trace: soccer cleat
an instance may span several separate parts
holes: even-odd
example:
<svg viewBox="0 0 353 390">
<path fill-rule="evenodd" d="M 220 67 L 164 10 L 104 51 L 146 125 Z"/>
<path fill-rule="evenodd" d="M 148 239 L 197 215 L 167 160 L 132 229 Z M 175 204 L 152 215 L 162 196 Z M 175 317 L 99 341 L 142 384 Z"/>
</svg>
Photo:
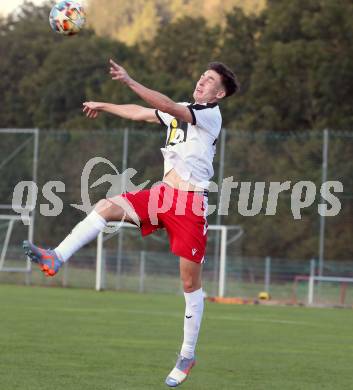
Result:
<svg viewBox="0 0 353 390">
<path fill-rule="evenodd" d="M 23 241 L 23 247 L 27 256 L 29 256 L 32 262 L 34 262 L 38 264 L 42 272 L 47 276 L 54 276 L 60 269 L 64 262 L 60 260 L 54 250 L 48 249 L 44 249 L 36 246 L 29 241 Z"/>
<path fill-rule="evenodd" d="M 165 383 L 170 387 L 176 387 L 183 383 L 187 378 L 192 368 L 196 363 L 195 358 L 193 358 L 189 359 L 180 355 L 179 355 L 175 366 L 166 379 Z"/>
</svg>

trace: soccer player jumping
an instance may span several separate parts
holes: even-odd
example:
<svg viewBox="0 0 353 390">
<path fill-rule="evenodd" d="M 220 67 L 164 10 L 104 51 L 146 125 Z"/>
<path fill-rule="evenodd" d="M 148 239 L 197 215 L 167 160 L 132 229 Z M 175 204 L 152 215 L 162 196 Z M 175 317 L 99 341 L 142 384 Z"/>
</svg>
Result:
<svg viewBox="0 0 353 390">
<path fill-rule="evenodd" d="M 161 228 L 165 228 L 169 237 L 171 252 L 180 257 L 180 274 L 183 286 L 186 305 L 184 323 L 184 337 L 182 347 L 175 366 L 166 378 L 166 384 L 170 387 L 175 387 L 184 382 L 195 363 L 195 349 L 204 308 L 204 298 L 201 283 L 201 271 L 205 253 L 207 238 L 207 201 L 209 181 L 214 173 L 212 164 L 216 148 L 216 142 L 220 132 L 222 120 L 218 102 L 238 91 L 239 84 L 235 75 L 226 65 L 212 61 L 197 83 L 193 93 L 194 103 L 177 103 L 161 93 L 147 88 L 131 78 L 123 67 L 110 60 L 110 73 L 113 79 L 126 85 L 148 104 L 151 108 L 131 104 L 121 105 L 98 102 L 83 102 L 83 110 L 87 117 L 94 119 L 102 112 L 137 121 L 158 122 L 167 127 L 166 146 L 161 149 L 164 159 L 164 173 L 162 183 L 154 186 L 150 189 L 127 193 L 99 201 L 92 212 L 72 230 L 70 234 L 53 250 L 40 248 L 28 241 L 24 241 L 24 249 L 33 262 L 38 263 L 42 271 L 48 276 L 54 276 L 62 265 L 79 249 L 94 239 L 106 226 L 109 221 L 125 221 L 139 225 L 143 237 Z"/>
</svg>

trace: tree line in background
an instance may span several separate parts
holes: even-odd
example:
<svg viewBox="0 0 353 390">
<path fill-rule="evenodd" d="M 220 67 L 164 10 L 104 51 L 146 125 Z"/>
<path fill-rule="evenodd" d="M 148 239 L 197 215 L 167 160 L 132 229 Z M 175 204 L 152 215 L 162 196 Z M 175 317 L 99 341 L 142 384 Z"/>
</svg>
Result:
<svg viewBox="0 0 353 390">
<path fill-rule="evenodd" d="M 107 129 L 131 126 L 131 122 L 103 114 L 96 121 L 88 120 L 82 113 L 82 102 L 89 100 L 143 104 L 130 90 L 109 78 L 108 58 L 115 58 L 139 81 L 166 94 L 177 101 L 190 101 L 195 83 L 209 61 L 218 60 L 225 62 L 237 73 L 242 85 L 242 93 L 221 103 L 224 125 L 228 130 L 226 144 L 225 176 L 233 176 L 236 181 L 260 181 L 311 180 L 319 185 L 321 178 L 321 130 L 325 128 L 352 131 L 353 119 L 352 101 L 353 91 L 353 3 L 348 0 L 267 0 L 267 7 L 256 13 L 229 7 L 227 15 L 210 23 L 203 17 L 209 14 L 201 12 L 193 17 L 181 14 L 172 17 L 164 1 L 144 2 L 146 8 L 159 3 L 160 21 L 157 31 L 133 43 L 115 40 L 98 29 L 85 29 L 75 37 L 63 37 L 50 30 L 47 20 L 51 5 L 37 6 L 25 2 L 19 13 L 0 19 L 0 128 L 30 128 L 72 130 Z M 308 259 L 317 255 L 317 239 L 318 225 L 317 204 L 305 211 L 303 221 L 292 221 L 288 197 L 281 200 L 282 205 L 275 217 L 259 216 L 251 219 L 234 214 L 223 219 L 224 223 L 242 225 L 246 233 L 242 247 L 245 254 L 253 256 L 265 255 Z M 78 202 L 80 194 L 78 172 L 87 161 L 87 152 L 109 157 L 119 168 L 121 155 L 116 153 L 117 144 L 101 141 L 101 135 L 85 137 L 74 132 L 59 140 L 55 135 L 41 138 L 40 148 L 39 187 L 47 180 L 65 180 L 70 196 L 65 205 Z M 328 179 L 343 181 L 345 189 L 342 199 L 343 207 L 340 215 L 328 221 L 327 236 L 327 255 L 334 259 L 348 259 L 353 257 L 352 236 L 352 140 L 337 137 L 330 140 L 330 167 Z M 130 138 L 131 166 L 138 170 L 140 182 L 160 176 L 161 156 L 155 151 L 164 142 L 141 133 L 141 137 Z M 52 217 L 37 226 L 38 241 L 47 242 L 46 235 L 50 230 L 53 244 L 72 228 L 74 219 L 83 217 L 69 208 L 58 225 Z M 21 169 L 17 160 L 5 171 L 1 170 L 0 199 L 13 185 L 14 172 Z M 186 7 L 207 2 L 187 2 L 181 0 L 170 2 L 170 7 L 180 3 Z M 284 132 L 298 131 L 298 136 L 281 141 Z M 246 129 L 244 137 L 232 134 L 232 129 Z M 0 156 L 11 146 L 0 142 Z M 133 127 L 153 128 L 154 125 L 132 123 Z M 138 1 L 130 1 L 142 12 L 144 6 Z M 304 130 L 319 130 L 314 136 L 307 135 Z M 272 130 L 271 136 L 263 135 L 261 130 Z M 28 162 L 28 179 L 32 166 Z M 91 7 L 99 3 L 92 0 Z M 212 216 L 209 223 L 216 223 Z"/>
<path fill-rule="evenodd" d="M 2 127 L 79 128 L 101 128 L 124 125 L 123 121 L 105 115 L 95 122 L 86 120 L 81 113 L 82 102 L 89 100 L 100 100 L 118 103 L 141 103 L 128 89 L 109 79 L 108 60 L 112 57 L 121 63 L 139 81 L 179 101 L 190 101 L 195 83 L 209 61 L 218 60 L 225 62 L 237 73 L 242 85 L 242 91 L 238 96 L 222 102 L 224 126 L 231 128 L 280 131 L 329 128 L 351 130 L 353 122 L 352 98 L 353 94 L 353 52 L 352 48 L 353 30 L 353 3 L 349 0 L 293 0 L 289 2 L 281 0 L 269 0 L 261 13 L 247 14 L 240 8 L 231 9 L 220 23 L 209 25 L 203 17 L 180 16 L 173 22 L 160 24 L 154 38 L 140 42 L 132 46 L 107 37 L 100 36 L 88 28 L 75 37 L 62 37 L 50 31 L 48 23 L 50 4 L 38 7 L 26 2 L 18 14 L 0 19 L 0 71 L 2 76 L 0 80 L 0 122 Z M 150 1 L 143 8 L 138 0 L 132 10 L 149 8 Z M 169 14 L 178 7 L 171 1 Z M 162 14 L 164 1 L 156 2 Z M 98 5 L 92 0 L 92 11 Z M 100 25 L 104 25 L 104 18 L 100 18 Z M 190 5 L 198 2 L 181 2 Z M 100 1 L 102 9 L 106 3 Z"/>
<path fill-rule="evenodd" d="M 253 13 L 257 14 L 265 8 L 266 0 L 152 0 L 132 0 L 128 1 L 104 0 L 88 0 L 88 14 L 95 16 L 89 18 L 88 22 L 99 35 L 111 37 L 131 45 L 140 42 L 149 41 L 154 38 L 160 28 L 181 19 L 186 16 L 191 15 L 195 18 L 201 17 L 204 18 L 209 26 L 213 26 L 217 25 L 224 26 L 226 22 L 226 14 L 235 7 L 239 7 L 247 14 Z"/>
</svg>

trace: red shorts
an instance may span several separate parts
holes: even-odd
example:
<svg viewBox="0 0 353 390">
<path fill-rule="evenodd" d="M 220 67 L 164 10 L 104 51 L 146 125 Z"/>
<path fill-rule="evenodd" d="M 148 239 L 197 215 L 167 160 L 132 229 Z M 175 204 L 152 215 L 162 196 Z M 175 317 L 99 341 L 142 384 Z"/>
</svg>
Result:
<svg viewBox="0 0 353 390">
<path fill-rule="evenodd" d="M 207 222 L 206 218 L 207 206 L 207 194 L 201 192 L 183 191 L 173 188 L 167 184 L 163 183 L 152 187 L 151 189 L 121 194 L 121 196 L 128 200 L 138 216 L 140 221 L 140 227 L 142 236 L 149 235 L 158 229 L 165 228 L 169 237 L 171 251 L 176 255 L 198 263 L 203 263 L 207 240 Z"/>
</svg>

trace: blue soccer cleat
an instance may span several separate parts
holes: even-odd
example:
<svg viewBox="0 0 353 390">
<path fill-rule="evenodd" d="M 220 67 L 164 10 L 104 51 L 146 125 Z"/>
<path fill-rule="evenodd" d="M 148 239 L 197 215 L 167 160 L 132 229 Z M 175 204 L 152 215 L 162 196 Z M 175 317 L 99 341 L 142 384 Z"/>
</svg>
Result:
<svg viewBox="0 0 353 390">
<path fill-rule="evenodd" d="M 37 263 L 42 271 L 46 276 L 53 276 L 57 273 L 64 263 L 64 262 L 60 260 L 58 256 L 54 250 L 48 249 L 47 250 L 36 246 L 29 241 L 23 241 L 23 247 L 25 251 L 26 255 L 30 257 L 31 261 Z"/>
<path fill-rule="evenodd" d="M 165 383 L 170 387 L 176 387 L 183 383 L 187 378 L 192 368 L 196 363 L 195 358 L 188 359 L 180 355 L 179 355 L 175 366 L 166 379 Z"/>
</svg>

